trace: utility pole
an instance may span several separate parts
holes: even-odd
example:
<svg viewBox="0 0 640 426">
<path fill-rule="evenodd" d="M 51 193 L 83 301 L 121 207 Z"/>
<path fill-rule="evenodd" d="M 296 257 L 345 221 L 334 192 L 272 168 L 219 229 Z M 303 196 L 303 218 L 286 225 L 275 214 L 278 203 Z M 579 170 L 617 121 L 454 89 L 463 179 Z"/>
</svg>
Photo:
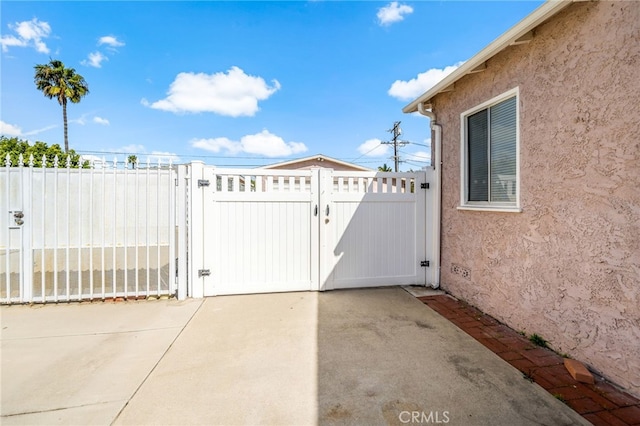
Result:
<svg viewBox="0 0 640 426">
<path fill-rule="evenodd" d="M 406 145 L 411 143 L 407 141 L 403 141 L 398 139 L 402 132 L 400 125 L 401 121 L 395 121 L 393 127 L 393 128 L 388 130 L 388 132 L 392 133 L 393 137 L 391 141 L 384 141 L 380 144 L 388 144 L 394 146 L 394 155 L 393 157 L 395 165 L 395 172 L 399 172 L 399 168 L 400 158 L 398 152 L 398 148 Z"/>
</svg>

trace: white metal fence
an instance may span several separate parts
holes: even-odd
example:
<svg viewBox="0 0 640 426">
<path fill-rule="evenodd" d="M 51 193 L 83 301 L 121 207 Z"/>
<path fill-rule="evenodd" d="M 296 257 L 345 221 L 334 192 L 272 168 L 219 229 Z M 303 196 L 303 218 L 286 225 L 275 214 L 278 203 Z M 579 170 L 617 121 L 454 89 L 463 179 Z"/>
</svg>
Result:
<svg viewBox="0 0 640 426">
<path fill-rule="evenodd" d="M 14 303 L 103 299 L 119 297 L 130 298 L 167 295 L 175 293 L 175 218 L 176 204 L 175 195 L 176 171 L 171 165 L 153 164 L 134 165 L 133 169 L 119 168 L 116 161 L 95 163 L 89 168 L 72 168 L 68 160 L 58 166 L 57 158 L 53 168 L 34 167 L 32 157 L 25 165 L 23 157 L 13 168 L 8 156 L 0 170 L 0 212 L 6 217 L 0 232 L 0 303 Z"/>
</svg>

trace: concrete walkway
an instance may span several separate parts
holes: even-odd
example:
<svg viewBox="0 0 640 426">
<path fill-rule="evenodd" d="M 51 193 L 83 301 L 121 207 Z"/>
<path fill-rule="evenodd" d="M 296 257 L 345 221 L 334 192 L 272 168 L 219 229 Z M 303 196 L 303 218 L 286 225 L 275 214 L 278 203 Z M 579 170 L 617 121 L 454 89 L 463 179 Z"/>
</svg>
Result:
<svg viewBox="0 0 640 426">
<path fill-rule="evenodd" d="M 541 424 L 556 425 L 588 424 L 583 418 L 535 384 L 526 381 L 518 371 L 399 287 L 319 293 L 289 293 L 209 298 L 204 300 L 135 302 L 2 307 L 1 424 L 256 424 L 299 425 L 328 424 L 379 425 L 390 424 L 513 425 Z"/>
</svg>

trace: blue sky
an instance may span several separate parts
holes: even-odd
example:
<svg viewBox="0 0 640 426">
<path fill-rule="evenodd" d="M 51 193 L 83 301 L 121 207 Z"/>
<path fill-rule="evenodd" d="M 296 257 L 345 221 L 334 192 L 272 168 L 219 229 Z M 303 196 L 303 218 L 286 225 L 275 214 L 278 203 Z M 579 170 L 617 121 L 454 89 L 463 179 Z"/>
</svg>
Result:
<svg viewBox="0 0 640 426">
<path fill-rule="evenodd" d="M 427 118 L 403 114 L 401 108 L 538 7 L 542 1 L 418 1 L 394 2 L 344 1 L 226 2 L 149 1 L 59 2 L 2 1 L 0 5 L 1 67 L 0 134 L 63 145 L 62 110 L 55 100 L 46 99 L 33 83 L 34 66 L 57 58 L 86 78 L 91 93 L 79 103 L 68 105 L 70 147 L 77 151 L 110 159 L 136 153 L 141 160 L 189 162 L 194 159 L 221 166 L 257 166 L 318 154 L 323 154 L 376 169 L 382 163 L 393 164 L 391 147 L 378 142 L 390 139 L 394 121 L 402 121 L 402 139 L 412 142 L 402 148 L 402 170 L 417 169 L 427 164 L 430 148 Z"/>
</svg>

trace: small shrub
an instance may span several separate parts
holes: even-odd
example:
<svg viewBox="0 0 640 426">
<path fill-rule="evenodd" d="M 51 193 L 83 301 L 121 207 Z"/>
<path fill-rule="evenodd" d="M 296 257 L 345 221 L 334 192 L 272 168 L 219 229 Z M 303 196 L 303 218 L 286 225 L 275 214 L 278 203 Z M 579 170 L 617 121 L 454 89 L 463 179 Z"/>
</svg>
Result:
<svg viewBox="0 0 640 426">
<path fill-rule="evenodd" d="M 534 344 L 541 347 L 547 347 L 547 342 L 544 338 L 539 335 L 535 333 L 530 336 L 529 340 Z"/>
</svg>

